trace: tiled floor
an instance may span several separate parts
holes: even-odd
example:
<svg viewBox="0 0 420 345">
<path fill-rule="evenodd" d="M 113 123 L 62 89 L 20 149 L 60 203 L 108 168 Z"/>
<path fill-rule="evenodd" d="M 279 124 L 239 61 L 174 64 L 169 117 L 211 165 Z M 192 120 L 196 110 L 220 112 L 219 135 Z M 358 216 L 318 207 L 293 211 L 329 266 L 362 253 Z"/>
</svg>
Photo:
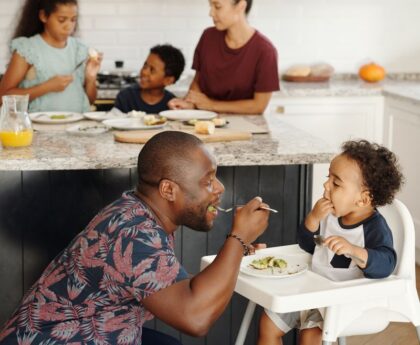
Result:
<svg viewBox="0 0 420 345">
<path fill-rule="evenodd" d="M 416 331 L 413 325 L 409 323 L 393 323 L 388 326 L 386 330 L 378 334 L 363 336 L 348 337 L 347 342 L 348 345 L 419 345 L 420 343 L 417 338 Z M 416 266 L 416 270 L 417 290 L 420 296 L 420 266 Z"/>
</svg>

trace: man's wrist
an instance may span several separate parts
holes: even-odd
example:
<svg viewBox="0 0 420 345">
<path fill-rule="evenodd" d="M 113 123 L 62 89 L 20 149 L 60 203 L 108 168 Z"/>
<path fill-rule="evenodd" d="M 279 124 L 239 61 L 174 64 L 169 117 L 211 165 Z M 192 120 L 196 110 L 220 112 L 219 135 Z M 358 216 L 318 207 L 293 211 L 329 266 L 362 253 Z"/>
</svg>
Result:
<svg viewBox="0 0 420 345">
<path fill-rule="evenodd" d="M 241 245 L 243 249 L 243 255 L 246 256 L 250 254 L 251 252 L 250 246 L 248 246 L 242 238 L 238 235 L 231 233 L 226 236 L 226 239 L 232 238 L 238 241 Z"/>
</svg>

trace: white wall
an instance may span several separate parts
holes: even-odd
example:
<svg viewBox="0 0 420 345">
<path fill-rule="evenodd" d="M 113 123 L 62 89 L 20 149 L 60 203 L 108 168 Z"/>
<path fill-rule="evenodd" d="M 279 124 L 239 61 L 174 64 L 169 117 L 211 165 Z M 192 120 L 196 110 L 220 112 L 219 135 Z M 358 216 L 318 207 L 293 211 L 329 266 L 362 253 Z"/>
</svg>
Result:
<svg viewBox="0 0 420 345">
<path fill-rule="evenodd" d="M 279 64 L 281 71 L 295 63 L 310 63 L 320 61 L 328 61 L 340 72 L 355 72 L 358 66 L 369 59 L 373 59 L 384 66 L 391 72 L 420 72 L 420 25 L 418 19 L 420 8 L 420 0 L 254 0 L 255 4 L 249 20 L 252 24 L 272 40 L 279 52 Z M 151 46 L 158 43 L 169 42 L 182 49 L 190 66 L 194 48 L 203 28 L 212 25 L 211 20 L 208 16 L 208 0 L 79 0 L 81 9 L 80 28 L 80 35 L 87 44 L 104 52 L 105 56 L 103 70 L 113 68 L 113 60 L 120 59 L 125 60 L 125 68 L 138 70 Z M 15 22 L 16 12 L 23 0 L 0 0 L 0 72 L 4 71 L 7 62 L 9 58 L 7 44 L 10 34 L 10 28 Z"/>
</svg>

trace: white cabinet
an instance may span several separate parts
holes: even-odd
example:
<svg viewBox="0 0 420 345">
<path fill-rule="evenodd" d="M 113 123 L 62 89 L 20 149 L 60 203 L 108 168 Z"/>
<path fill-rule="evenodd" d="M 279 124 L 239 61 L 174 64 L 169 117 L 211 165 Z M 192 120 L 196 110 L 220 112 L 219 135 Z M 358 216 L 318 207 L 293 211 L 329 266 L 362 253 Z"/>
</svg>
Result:
<svg viewBox="0 0 420 345">
<path fill-rule="evenodd" d="M 323 139 L 339 151 L 341 144 L 345 141 L 351 139 L 365 139 L 381 143 L 383 138 L 383 96 L 356 97 L 275 97 L 274 95 L 266 111 L 267 116 L 277 116 L 287 123 Z M 328 174 L 328 170 L 329 164 L 315 164 L 314 168 L 313 187 L 312 192 L 313 198 L 313 202 L 319 199 L 323 193 L 323 184 Z"/>
<path fill-rule="evenodd" d="M 384 143 L 390 149 L 397 155 L 405 177 L 405 184 L 397 197 L 406 204 L 413 218 L 416 230 L 416 259 L 420 265 L 420 204 L 417 199 L 420 194 L 420 156 L 419 152 L 420 146 L 420 105 L 387 97 L 385 105 Z"/>
</svg>

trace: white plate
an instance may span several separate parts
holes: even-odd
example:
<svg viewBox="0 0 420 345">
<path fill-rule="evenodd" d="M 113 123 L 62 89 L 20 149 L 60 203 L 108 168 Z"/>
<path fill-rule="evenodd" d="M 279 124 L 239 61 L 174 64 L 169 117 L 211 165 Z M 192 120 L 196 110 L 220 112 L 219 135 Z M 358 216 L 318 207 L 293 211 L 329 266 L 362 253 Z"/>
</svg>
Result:
<svg viewBox="0 0 420 345">
<path fill-rule="evenodd" d="M 62 124 L 76 122 L 81 120 L 84 118 L 82 114 L 74 112 L 58 111 L 52 112 L 35 112 L 29 114 L 31 120 L 34 122 L 46 124 Z M 64 118 L 54 118 L 58 116 Z"/>
<path fill-rule="evenodd" d="M 74 135 L 87 136 L 93 136 L 107 132 L 109 129 L 108 127 L 102 124 L 79 124 L 67 128 L 66 131 L 67 132 Z"/>
<path fill-rule="evenodd" d="M 152 125 L 145 125 L 142 119 L 143 118 L 128 118 L 124 119 L 112 119 L 103 121 L 103 124 L 110 127 L 117 129 L 128 130 L 133 130 L 144 129 L 146 130 L 163 128 L 166 124 Z"/>
<path fill-rule="evenodd" d="M 247 256 L 243 258 L 241 263 L 240 272 L 253 276 L 263 278 L 286 278 L 296 276 L 303 273 L 307 271 L 308 266 L 304 258 L 300 256 L 274 255 L 266 255 L 259 254 L 255 255 Z M 287 268 L 282 271 L 278 268 L 273 268 L 273 270 L 270 268 L 259 270 L 248 265 L 254 260 L 263 258 L 268 256 L 275 256 L 275 258 L 281 258 L 287 262 Z"/>
<path fill-rule="evenodd" d="M 184 110 L 168 110 L 160 112 L 159 115 L 163 116 L 170 120 L 175 120 L 186 121 L 194 119 L 201 120 L 210 120 L 216 117 L 217 113 L 209 111 L 201 110 L 197 110 L 188 109 Z"/>
<path fill-rule="evenodd" d="M 101 121 L 118 118 L 125 118 L 129 115 L 122 114 L 124 115 L 119 115 L 112 112 L 97 111 L 95 112 L 86 112 L 82 114 L 88 119 L 97 121 Z"/>
</svg>

